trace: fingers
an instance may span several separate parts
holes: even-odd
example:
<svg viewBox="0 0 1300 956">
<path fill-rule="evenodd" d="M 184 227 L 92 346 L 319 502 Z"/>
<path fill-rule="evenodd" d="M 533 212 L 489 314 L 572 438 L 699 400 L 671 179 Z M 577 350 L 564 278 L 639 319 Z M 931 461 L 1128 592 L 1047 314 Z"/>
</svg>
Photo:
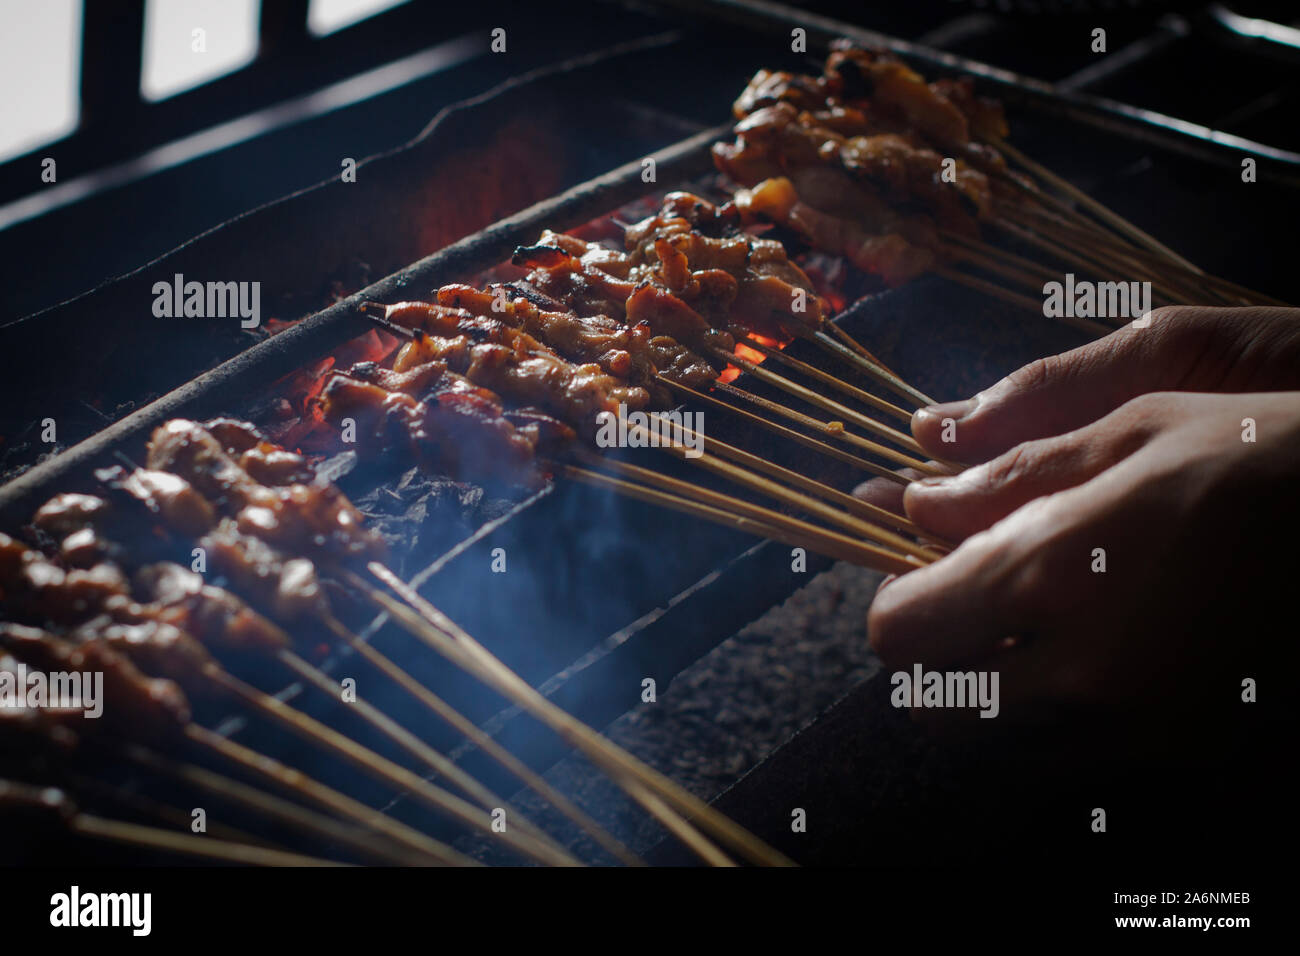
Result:
<svg viewBox="0 0 1300 956">
<path fill-rule="evenodd" d="M 919 663 L 929 667 L 939 667 L 985 656 L 1003 644 L 1008 636 L 1018 633 L 1033 623 L 1021 598 L 1024 593 L 1020 572 L 1026 557 L 1014 529 L 1032 519 L 1033 504 L 1016 519 L 967 540 L 957 550 L 933 564 L 900 577 L 878 591 L 868 612 L 868 635 L 871 646 L 890 667 L 903 668 Z"/>
<path fill-rule="evenodd" d="M 903 496 L 906 486 L 890 479 L 877 477 L 857 485 L 852 492 L 854 496 L 867 503 L 900 515 L 904 514 Z M 910 468 L 904 468 L 897 471 L 900 476 L 911 482 L 923 477 L 922 473 Z"/>
<path fill-rule="evenodd" d="M 1022 443 L 986 463 L 972 467 L 956 476 L 924 479 L 907 487 L 904 496 L 905 513 L 916 523 L 943 538 L 959 541 L 987 528 L 1034 499 L 1078 486 L 1128 457 L 1148 441 L 1163 419 L 1161 406 L 1169 403 L 1156 393 L 1130 403 L 1101 420 L 1064 435 Z"/>
<path fill-rule="evenodd" d="M 1266 337 L 1272 356 L 1280 351 L 1300 359 L 1300 317 L 1294 309 L 1222 309 L 1175 307 L 1152 311 L 1149 327 L 1128 326 L 1081 348 L 1030 363 L 969 400 L 917 410 L 911 426 L 916 440 L 934 457 L 967 462 L 985 462 L 1026 441 L 1068 432 L 1100 418 L 1139 394 L 1167 390 L 1213 390 L 1244 385 L 1243 376 L 1277 377 L 1278 371 L 1262 369 L 1257 338 Z M 1258 359 L 1242 372 L 1242 361 L 1253 356 Z"/>
</svg>

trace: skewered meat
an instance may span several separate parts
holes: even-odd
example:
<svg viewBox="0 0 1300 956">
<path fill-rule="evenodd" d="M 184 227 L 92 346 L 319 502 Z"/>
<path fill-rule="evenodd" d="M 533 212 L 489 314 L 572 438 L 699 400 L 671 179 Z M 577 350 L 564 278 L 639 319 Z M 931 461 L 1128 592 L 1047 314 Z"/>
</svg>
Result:
<svg viewBox="0 0 1300 956">
<path fill-rule="evenodd" d="M 536 448 L 542 439 L 542 423 L 535 422 L 517 426 L 507 419 L 495 394 L 448 372 L 443 362 L 433 361 L 397 373 L 366 362 L 346 372 L 332 373 L 319 399 L 324 419 L 337 426 L 350 417 L 357 423 L 361 448 L 374 447 L 378 455 L 395 446 L 408 448 L 417 461 L 434 462 L 453 476 L 473 474 L 489 482 L 498 480 L 507 484 L 532 485 L 538 478 L 532 467 Z M 555 439 L 559 423 L 547 433 Z"/>
<path fill-rule="evenodd" d="M 235 516 L 238 528 L 289 550 L 306 550 L 342 558 L 376 556 L 383 552 L 383 542 L 363 524 L 361 515 L 336 486 L 295 484 L 271 488 L 257 481 L 231 458 L 215 437 L 195 422 L 176 418 L 154 431 L 149 444 L 148 463 L 153 468 L 170 470 L 192 484 L 217 512 Z"/>
<path fill-rule="evenodd" d="M 608 373 L 647 390 L 655 407 L 669 405 L 670 397 L 655 381 L 656 372 L 693 387 L 705 387 L 716 378 L 716 370 L 705 360 L 667 335 L 655 335 L 648 322 L 630 325 L 604 314 L 578 315 L 524 282 L 490 286 L 484 292 L 465 285 L 447 285 L 437 291 L 437 301 L 441 305 L 495 315 L 542 341 L 569 360 L 597 364 Z"/>
<path fill-rule="evenodd" d="M 969 82 L 945 81 L 931 84 L 893 57 L 837 44 L 819 78 L 760 71 L 735 103 L 736 141 L 716 144 L 713 154 L 719 169 L 744 186 L 760 189 L 770 181 L 787 179 L 801 203 L 783 206 L 786 216 L 765 215 L 796 230 L 818 248 L 851 258 L 859 267 L 880 275 L 894 286 L 930 268 L 939 249 L 937 227 L 977 236 L 978 222 L 993 216 L 994 189 L 986 172 L 1006 169 L 1001 157 L 992 147 L 971 141 L 972 127 L 979 136 L 997 138 L 1006 134 L 1005 122 L 998 104 L 975 97 Z"/>
<path fill-rule="evenodd" d="M 277 619 L 287 621 L 319 618 L 327 613 L 328 607 L 315 565 L 309 559 L 300 557 L 286 558 L 261 538 L 242 532 L 233 519 L 223 519 L 213 531 L 201 538 L 199 544 L 206 552 L 213 568 L 226 576 L 236 588 L 252 597 L 256 603 Z"/>
<path fill-rule="evenodd" d="M 650 400 L 646 391 L 610 376 L 595 363 L 573 364 L 527 333 L 492 318 L 435 304 L 407 302 L 388 307 L 387 319 L 420 333 L 401 349 L 392 367 L 398 373 L 438 360 L 475 383 L 527 406 L 535 405 L 553 413 L 575 427 L 586 430 L 594 428 L 597 415 L 603 411 L 616 412 L 620 403 L 632 409 L 644 408 Z"/>
<path fill-rule="evenodd" d="M 111 616 L 103 615 L 81 625 L 68 635 L 82 650 L 102 646 L 124 657 L 142 674 L 163 675 L 193 697 L 199 697 L 211 691 L 211 673 L 221 666 L 201 643 L 188 633 L 172 624 L 146 616 L 135 622 L 116 620 Z"/>
<path fill-rule="evenodd" d="M 45 672 L 97 672 L 103 674 L 103 713 L 99 720 L 82 720 L 79 715 L 72 726 L 77 730 L 119 730 L 150 740 L 165 740 L 190 721 L 189 702 L 177 684 L 170 680 L 146 677 L 125 656 L 103 642 L 96 641 L 74 644 L 44 630 L 5 622 L 0 624 L 0 648 L 29 667 Z M 53 718 L 60 716 L 58 711 L 46 711 Z"/>
<path fill-rule="evenodd" d="M 268 441 L 263 434 L 250 423 L 227 417 L 217 417 L 202 424 L 238 463 L 241 468 L 260 483 L 271 486 L 280 486 L 311 482 L 315 471 L 305 457 Z"/>
<path fill-rule="evenodd" d="M 0 535 L 0 589 L 10 614 L 28 619 L 72 625 L 95 617 L 100 628 L 110 625 L 143 626 L 151 622 L 185 630 L 207 645 L 237 652 L 253 649 L 273 650 L 290 645 L 289 636 L 231 594 L 208 584 L 198 575 L 170 562 L 145 567 L 137 576 L 137 585 L 148 603 L 138 603 L 132 598 L 125 574 L 116 564 L 101 562 L 88 569 L 62 569 L 19 542 Z M 125 553 L 124 546 L 99 537 L 99 527 L 111 509 L 107 501 L 88 495 L 58 495 L 38 510 L 34 526 L 51 535 L 69 533 L 63 544 L 89 532 L 96 537 L 99 552 Z"/>
<path fill-rule="evenodd" d="M 853 219 L 829 215 L 803 202 L 790 180 L 781 177 L 762 182 L 752 189 L 738 190 L 735 203 L 745 216 L 764 217 L 791 227 L 807 238 L 816 247 L 830 253 L 843 256 L 865 271 L 882 277 L 891 286 L 899 285 L 925 272 L 935 264 L 935 255 L 925 246 L 911 243 L 896 233 L 877 234 Z"/>
<path fill-rule="evenodd" d="M 671 193 L 659 213 L 628 228 L 625 239 L 634 268 L 645 266 L 657 273 L 668 289 L 725 329 L 737 327 L 784 339 L 820 327 L 826 318 L 826 309 L 805 272 L 789 259 L 784 247 L 776 240 L 757 238 L 739 229 L 740 219 L 733 207 L 724 212 L 702 199 L 687 193 Z M 694 226 L 692 220 L 711 219 L 717 225 L 729 221 L 732 229 L 720 235 L 705 235 Z M 691 219 L 677 214 L 688 208 Z"/>
<path fill-rule="evenodd" d="M 732 327 L 784 339 L 821 326 L 826 310 L 805 273 L 792 262 L 779 242 L 754 237 L 740 228 L 740 218 L 730 204 L 720 208 L 690 193 L 669 193 L 660 212 L 626 229 L 626 256 L 574 237 L 547 232 L 536 246 L 517 250 L 512 262 L 532 268 L 527 284 L 581 316 L 608 315 L 632 325 L 644 322 L 654 333 L 672 338 L 690 348 L 733 350 Z"/>
<path fill-rule="evenodd" d="M 250 650 L 273 651 L 289 647 L 292 643 L 288 634 L 251 608 L 232 593 L 206 583 L 200 575 L 173 563 L 159 563 L 142 568 L 135 576 L 137 586 L 151 603 L 144 606 L 143 611 L 160 622 L 169 623 L 192 634 L 208 647 L 220 648 L 236 653 Z"/>
<path fill-rule="evenodd" d="M 128 590 L 126 579 L 117 567 L 108 563 L 99 563 L 87 569 L 77 568 L 66 570 L 19 542 L 0 532 L 0 604 L 10 616 L 29 621 L 76 622 L 95 612 L 111 597 L 126 594 Z"/>
</svg>

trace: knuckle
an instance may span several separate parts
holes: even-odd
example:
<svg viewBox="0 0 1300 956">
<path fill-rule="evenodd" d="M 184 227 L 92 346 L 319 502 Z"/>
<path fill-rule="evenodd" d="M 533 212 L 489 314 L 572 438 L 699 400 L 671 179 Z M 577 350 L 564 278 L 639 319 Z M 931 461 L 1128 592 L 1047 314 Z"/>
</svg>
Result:
<svg viewBox="0 0 1300 956">
<path fill-rule="evenodd" d="M 1050 355 L 1035 360 L 1011 373 L 1008 377 L 1012 384 L 1019 390 L 1032 391 L 1043 387 L 1062 374 L 1064 363 L 1060 355 Z"/>
<path fill-rule="evenodd" d="M 1033 469 L 1035 457 L 1033 450 L 1034 443 L 1022 443 L 985 465 L 984 485 L 986 491 L 996 491 L 1019 482 Z"/>
<path fill-rule="evenodd" d="M 1176 396 L 1172 393 L 1164 392 L 1147 392 L 1132 398 L 1118 409 L 1117 422 L 1133 428 L 1141 428 L 1148 425 L 1154 421 L 1163 418 Z"/>
<path fill-rule="evenodd" d="M 1173 305 L 1165 305 L 1151 311 L 1151 328 L 1163 331 L 1177 331 L 1188 327 L 1188 323 L 1183 321 L 1196 311 L 1185 306 Z"/>
</svg>

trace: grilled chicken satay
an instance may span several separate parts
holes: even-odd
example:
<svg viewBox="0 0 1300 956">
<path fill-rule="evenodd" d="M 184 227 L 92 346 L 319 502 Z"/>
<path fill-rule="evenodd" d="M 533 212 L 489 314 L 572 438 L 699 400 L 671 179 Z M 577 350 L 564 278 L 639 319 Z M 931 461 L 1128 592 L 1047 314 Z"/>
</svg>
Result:
<svg viewBox="0 0 1300 956">
<path fill-rule="evenodd" d="M 738 211 L 729 203 L 720 208 L 690 193 L 669 193 L 660 212 L 629 227 L 624 237 L 634 269 L 647 268 L 661 279 L 669 291 L 721 323 L 729 331 L 756 331 L 779 339 L 818 330 L 828 317 L 827 306 L 817 295 L 807 274 L 790 259 L 779 241 L 756 237 L 744 231 Z"/>
<path fill-rule="evenodd" d="M 580 315 L 523 281 L 492 285 L 483 290 L 455 283 L 438 289 L 435 300 L 441 305 L 493 316 L 525 331 L 571 361 L 597 364 L 607 373 L 648 391 L 652 405 L 658 408 L 670 403 L 670 396 L 656 381 L 656 373 L 694 387 L 707 387 L 718 374 L 709 362 L 667 335 L 656 335 L 647 323 L 630 325 L 604 314 Z"/>
<path fill-rule="evenodd" d="M 820 77 L 760 69 L 732 107 L 738 121 L 764 109 L 783 103 L 819 124 L 846 136 L 896 134 L 917 145 L 930 146 L 945 155 L 963 156 L 985 170 L 1001 168 L 1006 164 L 998 152 L 981 141 L 1005 138 L 1009 128 L 1000 103 L 976 95 L 970 78 L 929 82 L 890 54 L 867 50 L 843 40 L 835 42 Z"/>
<path fill-rule="evenodd" d="M 240 532 L 261 538 L 270 545 L 296 553 L 328 554 L 340 560 L 381 556 L 385 548 L 381 539 L 365 526 L 361 514 L 334 484 L 305 484 L 298 482 L 272 487 L 258 481 L 233 458 L 213 434 L 196 422 L 176 418 L 155 430 L 148 445 L 147 464 L 150 469 L 166 471 L 185 479 L 211 506 L 214 512 L 229 517 Z"/>
<path fill-rule="evenodd" d="M 499 398 L 489 390 L 474 385 L 463 377 L 447 371 L 445 362 L 433 361 L 398 374 L 371 362 L 361 363 L 344 372 L 332 372 L 319 398 L 323 419 L 340 428 L 348 418 L 357 423 L 360 446 L 375 448 L 377 454 L 394 447 L 402 448 L 420 462 L 433 464 L 453 477 L 469 473 L 483 480 L 531 487 L 539 478 L 533 466 L 537 449 L 546 439 L 555 439 L 556 431 L 543 419 L 516 421 L 507 418 Z"/>
<path fill-rule="evenodd" d="M 0 588 L 18 598 L 8 605 L 31 619 L 69 625 L 122 628 L 107 635 L 128 642 L 153 637 L 152 628 L 164 629 L 159 640 L 169 640 L 165 628 L 177 629 L 208 647 L 235 653 L 276 651 L 291 644 L 289 636 L 230 592 L 206 583 L 200 575 L 169 561 L 147 564 L 135 571 L 133 587 L 124 568 L 127 549 L 106 535 L 123 532 L 123 524 L 113 521 L 114 504 L 91 495 L 58 495 L 39 508 L 32 523 L 36 529 L 59 542 L 60 554 L 68 554 L 70 541 L 83 541 L 78 550 L 92 549 L 98 554 L 121 556 L 95 565 L 92 589 L 85 578 L 86 572 L 75 568 L 64 573 L 41 554 L 7 538 L 2 544 L 5 553 L 17 557 L 17 565 L 26 569 L 18 575 L 0 574 Z M 189 540 L 207 530 L 183 520 L 169 529 Z M 39 591 L 26 601 L 22 596 L 34 577 L 31 568 L 46 565 L 35 578 L 42 583 Z M 190 487 L 175 475 L 168 488 Z M 188 544 L 172 543 L 173 553 L 188 552 Z M 138 537 L 139 522 L 131 530 Z M 190 488 L 187 497 L 196 495 Z"/>
<path fill-rule="evenodd" d="M 734 202 L 747 221 L 767 221 L 779 223 L 797 232 L 812 246 L 832 255 L 843 256 L 864 272 L 879 276 L 889 287 L 898 286 L 923 274 L 935 266 L 939 259 L 932 247 L 936 242 L 916 243 L 897 232 L 878 232 L 858 218 L 830 214 L 804 201 L 792 182 L 785 176 L 761 181 L 753 189 L 738 189 Z"/>
<path fill-rule="evenodd" d="M 881 276 L 890 285 L 899 285 L 934 266 L 939 248 L 936 227 L 977 236 L 979 222 L 993 216 L 994 191 L 986 170 L 1004 171 L 1005 165 L 997 152 L 972 140 L 971 135 L 1005 136 L 1005 121 L 997 104 L 975 97 L 969 84 L 952 81 L 930 84 L 894 58 L 842 45 L 829 56 L 823 76 L 810 78 L 761 70 L 735 104 L 737 141 L 714 146 L 715 165 L 734 180 L 761 193 L 794 192 L 797 200 L 738 202 L 745 214 L 761 214 L 795 230 L 820 249 L 849 258 L 860 268 Z"/>
<path fill-rule="evenodd" d="M 660 212 L 626 229 L 627 252 L 621 254 L 571 236 L 545 232 L 538 244 L 517 250 L 512 262 L 532 268 L 526 283 L 581 316 L 604 314 L 632 325 L 645 323 L 655 334 L 669 336 L 690 349 L 732 351 L 732 331 L 756 331 L 775 338 L 787 338 L 819 328 L 826 318 L 826 305 L 818 298 L 807 275 L 789 259 L 781 243 L 745 233 L 738 212 L 729 204 L 720 208 L 690 193 L 669 193 Z"/>
<path fill-rule="evenodd" d="M 100 719 L 85 720 L 81 711 L 45 710 L 45 719 L 65 725 L 76 732 L 120 731 L 138 739 L 161 741 L 171 739 L 190 719 L 190 706 L 186 695 L 173 680 L 145 676 L 126 656 L 104 642 L 92 640 L 77 643 L 58 637 L 47 630 L 5 622 L 0 624 L 0 650 L 31 668 L 43 672 L 82 672 L 103 674 L 103 709 Z"/>
<path fill-rule="evenodd" d="M 575 364 L 527 333 L 494 317 L 434 303 L 406 302 L 387 307 L 387 319 L 418 334 L 400 350 L 391 369 L 399 375 L 438 360 L 476 384 L 524 405 L 540 407 L 584 433 L 593 430 L 600 412 L 616 413 L 620 405 L 636 410 L 648 406 L 650 398 L 645 390 L 607 373 L 596 363 Z"/>
<path fill-rule="evenodd" d="M 65 569 L 22 543 L 0 533 L 0 606 L 7 615 L 23 620 L 47 621 L 65 623 L 80 621 L 99 610 L 110 597 L 126 593 L 129 585 L 117 565 L 101 561 L 88 568 Z"/>
<path fill-rule="evenodd" d="M 121 488 L 166 492 L 169 506 L 149 500 L 146 508 L 186 542 L 198 537 L 214 567 L 256 598 L 276 616 L 288 620 L 321 614 L 325 609 L 324 593 L 314 564 L 310 558 L 284 554 L 284 548 L 342 561 L 380 554 L 383 543 L 362 525 L 360 514 L 334 486 L 294 482 L 306 466 L 305 460 L 274 473 L 287 485 L 272 487 L 255 480 L 213 434 L 194 422 L 176 420 L 156 429 L 149 450 L 150 475 L 166 475 L 169 480 L 131 481 L 140 471 L 124 477 L 120 469 L 101 474 L 109 483 Z M 190 630 L 206 642 L 236 651 L 250 649 L 273 650 L 289 645 L 288 636 L 233 595 L 203 583 L 199 577 L 176 565 L 160 564 L 143 569 L 137 577 L 137 587 L 150 598 L 148 604 L 133 603 L 123 572 L 104 562 L 87 571 L 64 571 L 8 538 L 0 544 L 0 583 L 15 579 L 14 595 L 28 612 L 75 623 L 102 612 L 123 626 L 149 619 Z M 94 551 L 111 554 L 112 546 L 103 542 L 103 522 L 112 512 L 111 505 L 59 496 L 39 510 L 34 525 L 47 536 L 64 538 L 59 550 L 66 552 L 68 540 L 101 539 Z M 282 461 L 292 454 L 260 440 L 254 447 L 262 457 Z M 16 575 L 2 573 L 6 564 L 15 568 Z M 193 521 L 193 514 L 203 514 L 204 522 Z"/>
</svg>

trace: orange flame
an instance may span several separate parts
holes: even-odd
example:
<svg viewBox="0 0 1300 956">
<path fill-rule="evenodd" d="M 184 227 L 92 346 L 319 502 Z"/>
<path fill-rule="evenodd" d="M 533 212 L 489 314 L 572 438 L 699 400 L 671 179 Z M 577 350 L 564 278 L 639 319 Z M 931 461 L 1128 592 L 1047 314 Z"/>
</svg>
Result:
<svg viewBox="0 0 1300 956">
<path fill-rule="evenodd" d="M 767 356 L 743 343 L 737 342 L 732 353 L 754 364 L 761 364 Z M 782 350 L 789 344 L 789 340 L 782 341 L 750 331 L 748 337 L 771 349 Z M 735 365 L 728 365 L 719 375 L 719 382 L 729 383 L 738 377 L 744 371 Z"/>
</svg>

